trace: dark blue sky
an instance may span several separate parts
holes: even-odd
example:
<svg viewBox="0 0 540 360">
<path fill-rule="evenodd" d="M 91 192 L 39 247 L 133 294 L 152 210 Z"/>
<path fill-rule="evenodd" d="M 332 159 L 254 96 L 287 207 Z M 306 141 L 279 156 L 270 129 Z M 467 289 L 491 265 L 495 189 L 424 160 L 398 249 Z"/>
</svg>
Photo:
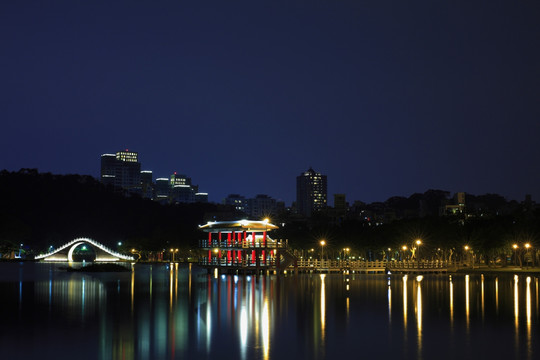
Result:
<svg viewBox="0 0 540 360">
<path fill-rule="evenodd" d="M 262 192 L 289 203 L 295 199 L 295 177 L 310 166 L 328 176 L 329 199 L 335 193 L 347 193 L 347 200 L 382 201 L 393 195 L 407 196 L 433 188 L 477 194 L 499 193 L 510 199 L 522 199 L 527 192 L 540 202 L 540 2 L 532 1 L 448 1 L 348 0 L 198 1 L 35 1 L 5 0 L 0 3 L 0 167 L 15 171 L 23 167 L 58 173 L 99 174 L 100 155 L 126 148 L 138 152 L 144 169 L 153 170 L 155 177 L 169 176 L 174 170 L 188 175 L 216 202 L 232 192 L 250 197 Z"/>
</svg>

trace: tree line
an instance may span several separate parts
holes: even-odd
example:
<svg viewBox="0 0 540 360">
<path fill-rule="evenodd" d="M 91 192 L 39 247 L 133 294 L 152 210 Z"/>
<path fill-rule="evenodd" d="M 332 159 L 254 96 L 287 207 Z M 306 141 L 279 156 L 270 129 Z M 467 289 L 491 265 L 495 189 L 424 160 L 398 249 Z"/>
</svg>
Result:
<svg viewBox="0 0 540 360">
<path fill-rule="evenodd" d="M 126 197 L 105 186 L 91 176 L 79 175 L 55 175 L 48 173 L 40 173 L 35 169 L 22 169 L 16 172 L 0 171 L 0 253 L 19 248 L 22 243 L 24 249 L 37 253 L 46 251 L 50 246 L 58 247 L 78 237 L 89 237 L 114 249 L 121 243 L 121 250 L 128 251 L 132 248 L 144 251 L 160 251 L 176 247 L 182 252 L 197 249 L 198 241 L 205 236 L 197 227 L 209 220 L 231 220 L 244 217 L 229 206 L 214 204 L 162 204 L 135 196 Z M 540 230 L 540 212 L 537 207 L 512 205 L 512 211 L 491 211 L 482 216 L 475 208 L 466 215 L 452 216 L 436 216 L 433 211 L 426 216 L 407 217 L 378 224 L 364 221 L 360 218 L 346 218 L 337 223 L 324 212 L 315 214 L 311 219 L 301 219 L 287 211 L 277 215 L 271 221 L 281 226 L 270 234 L 274 238 L 288 240 L 291 247 L 298 250 L 314 249 L 315 255 L 320 249 L 320 240 L 326 240 L 326 252 L 337 257 L 348 247 L 351 254 L 371 260 L 411 256 L 410 249 L 418 238 L 422 241 L 419 252 L 414 254 L 423 258 L 453 260 L 464 255 L 464 247 L 468 246 L 475 255 L 489 263 L 505 262 L 509 256 L 523 261 L 526 254 L 523 245 L 529 243 L 531 248 L 527 251 L 537 259 Z M 497 206 L 509 208 L 502 197 L 493 195 L 489 199 L 497 199 Z M 394 196 L 387 203 L 399 203 Z M 428 191 L 430 199 L 437 192 Z M 436 200 L 430 207 L 437 208 Z M 402 250 L 406 245 L 410 252 Z"/>
</svg>

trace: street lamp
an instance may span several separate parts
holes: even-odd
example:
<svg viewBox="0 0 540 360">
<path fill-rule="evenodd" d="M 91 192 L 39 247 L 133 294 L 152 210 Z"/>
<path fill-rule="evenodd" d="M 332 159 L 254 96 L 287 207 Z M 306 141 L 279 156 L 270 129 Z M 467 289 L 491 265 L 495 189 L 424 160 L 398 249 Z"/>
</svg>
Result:
<svg viewBox="0 0 540 360">
<path fill-rule="evenodd" d="M 136 249 L 132 248 L 134 249 L 131 249 L 131 253 L 134 254 L 136 254 L 138 257 L 136 261 L 140 260 L 141 256 L 140 251 L 139 253 Z"/>
<path fill-rule="evenodd" d="M 527 250 L 526 255 L 526 267 L 528 270 L 529 256 L 529 248 L 531 247 L 530 243 L 527 243 L 524 245 Z"/>
<path fill-rule="evenodd" d="M 517 266 L 517 252 L 518 246 L 517 244 L 513 244 L 512 246 L 514 250 L 514 265 Z"/>
<path fill-rule="evenodd" d="M 348 260 L 349 256 L 350 248 L 346 248 L 344 249 L 345 253 L 346 260 Z"/>
<path fill-rule="evenodd" d="M 178 251 L 178 249 L 171 249 L 173 248 L 170 249 L 172 261 L 173 262 L 175 261 L 174 256 L 175 258 L 175 253 L 179 252 Z"/>
<path fill-rule="evenodd" d="M 323 260 L 324 256 L 324 246 L 326 245 L 326 241 L 325 240 L 321 240 L 320 242 L 321 248 L 321 260 Z"/>
<path fill-rule="evenodd" d="M 405 245 L 404 245 L 401 247 L 402 251 L 402 260 L 405 260 L 406 256 L 405 252 L 407 251 L 408 247 Z"/>
<path fill-rule="evenodd" d="M 419 254 L 420 254 L 419 250 L 420 252 L 420 246 L 422 243 L 423 242 L 419 239 L 418 238 L 415 242 L 417 246 L 417 258 L 418 264 L 419 266 L 420 259 Z"/>
<path fill-rule="evenodd" d="M 474 269 L 474 259 L 471 254 L 472 250 L 473 249 L 468 246 L 469 245 L 465 245 L 464 248 L 467 254 L 468 261 L 471 266 L 472 269 Z"/>
</svg>

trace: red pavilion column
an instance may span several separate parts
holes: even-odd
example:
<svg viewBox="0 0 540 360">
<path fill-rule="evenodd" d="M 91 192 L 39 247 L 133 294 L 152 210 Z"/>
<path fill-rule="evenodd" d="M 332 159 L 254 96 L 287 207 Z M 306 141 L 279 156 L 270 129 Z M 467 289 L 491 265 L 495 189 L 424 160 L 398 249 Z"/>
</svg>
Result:
<svg viewBox="0 0 540 360">
<path fill-rule="evenodd" d="M 221 245 L 222 238 L 222 234 L 220 230 L 218 233 L 218 246 L 217 246 L 219 251 L 218 254 L 219 265 L 221 265 L 221 259 L 222 255 L 221 253 L 221 249 L 222 243 Z"/>
<path fill-rule="evenodd" d="M 253 264 L 255 263 L 256 255 L 256 251 L 254 248 L 251 253 L 251 263 Z M 252 232 L 252 247 L 255 248 L 255 232 Z"/>
<path fill-rule="evenodd" d="M 267 242 L 267 231 L 264 231 L 263 234 L 263 245 L 265 250 L 263 250 L 264 265 L 266 266 L 267 264 L 266 254 Z"/>
<path fill-rule="evenodd" d="M 227 250 L 227 264 L 228 266 L 231 262 L 231 249 Z M 228 237 L 227 244 L 230 249 L 231 246 L 231 233 L 227 233 Z"/>
</svg>

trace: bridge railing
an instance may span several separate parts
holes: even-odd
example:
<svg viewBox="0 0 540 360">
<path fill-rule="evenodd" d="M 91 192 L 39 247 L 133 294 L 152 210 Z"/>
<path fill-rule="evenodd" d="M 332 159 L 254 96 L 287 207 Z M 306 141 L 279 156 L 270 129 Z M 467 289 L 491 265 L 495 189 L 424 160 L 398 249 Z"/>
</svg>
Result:
<svg viewBox="0 0 540 360">
<path fill-rule="evenodd" d="M 67 243 L 56 249 L 45 254 L 40 254 L 35 257 L 36 260 L 43 259 L 50 256 L 69 248 L 77 243 L 83 243 L 85 242 L 97 247 L 98 248 L 113 256 L 117 257 L 124 260 L 134 260 L 134 257 L 127 255 L 122 254 L 115 251 L 91 239 L 87 238 L 77 238 Z"/>
<path fill-rule="evenodd" d="M 379 269 L 383 268 L 392 269 L 438 269 L 447 268 L 448 264 L 446 261 L 432 260 L 410 261 L 375 261 L 353 260 L 331 260 L 309 259 L 299 259 L 297 262 L 297 268 L 328 269 L 326 268 L 335 269 Z"/>
<path fill-rule="evenodd" d="M 229 267 L 234 267 L 253 268 L 257 267 L 257 263 L 252 259 L 243 259 L 241 262 L 236 259 L 231 259 L 229 260 L 225 258 L 220 259 L 214 258 L 210 259 L 206 258 L 199 258 L 199 264 L 203 266 Z M 262 259 L 259 260 L 259 267 L 275 267 L 276 263 L 275 258 L 266 259 L 266 262 Z"/>
<path fill-rule="evenodd" d="M 210 241 L 206 240 L 199 240 L 199 247 L 208 249 L 211 248 L 242 248 L 251 249 L 249 248 L 271 249 L 288 248 L 288 241 L 281 241 L 267 240 L 266 247 L 263 241 L 256 240 L 255 242 L 247 240 L 235 241 L 231 240 L 230 242 L 227 240 L 214 240 Z"/>
</svg>

